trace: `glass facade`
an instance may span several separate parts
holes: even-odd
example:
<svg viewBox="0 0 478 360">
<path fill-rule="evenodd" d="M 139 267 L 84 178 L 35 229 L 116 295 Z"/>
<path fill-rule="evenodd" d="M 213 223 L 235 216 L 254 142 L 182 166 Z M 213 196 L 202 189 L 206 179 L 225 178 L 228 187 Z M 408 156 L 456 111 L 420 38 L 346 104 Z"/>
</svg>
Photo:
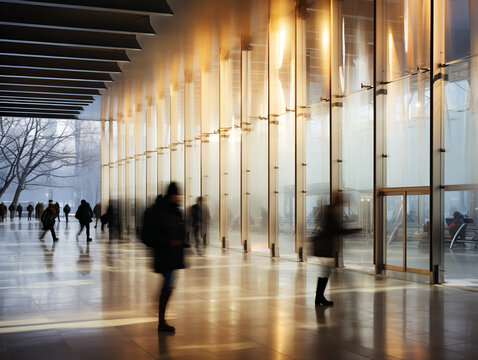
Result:
<svg viewBox="0 0 478 360">
<path fill-rule="evenodd" d="M 470 0 L 322 0 L 300 1 L 285 0 L 251 1 L 224 4 L 211 0 L 201 3 L 190 2 L 164 23 L 162 34 L 145 42 L 144 53 L 155 59 L 146 69 L 132 63 L 141 74 L 149 70 L 153 76 L 133 80 L 127 76 L 104 95 L 102 114 L 103 203 L 118 201 L 120 213 L 130 231 L 141 224 L 141 215 L 172 180 L 180 184 L 183 191 L 185 216 L 200 195 L 203 199 L 202 235 L 208 243 L 241 251 L 262 253 L 305 261 L 311 258 L 306 240 L 313 235 L 321 205 L 330 203 L 331 193 L 341 192 L 344 200 L 342 218 L 343 226 L 361 230 L 340 240 L 337 263 L 341 266 L 387 271 L 411 272 L 429 277 L 433 283 L 478 278 L 475 266 L 460 266 L 467 257 L 478 256 L 478 204 L 478 146 L 476 140 L 478 133 L 478 4 Z M 458 217 L 467 230 L 455 236 L 449 225 Z"/>
</svg>

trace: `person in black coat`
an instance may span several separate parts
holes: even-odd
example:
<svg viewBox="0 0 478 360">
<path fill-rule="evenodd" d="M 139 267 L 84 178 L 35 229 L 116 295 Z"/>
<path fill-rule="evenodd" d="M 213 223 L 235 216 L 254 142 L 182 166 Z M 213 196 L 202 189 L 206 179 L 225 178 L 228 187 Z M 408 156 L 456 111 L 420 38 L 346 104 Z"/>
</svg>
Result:
<svg viewBox="0 0 478 360">
<path fill-rule="evenodd" d="M 183 215 L 179 207 L 182 199 L 176 184 L 173 181 L 169 186 L 167 194 L 164 198 L 158 197 L 156 204 L 152 209 L 149 218 L 144 220 L 150 223 L 147 225 L 152 247 L 154 252 L 154 271 L 163 275 L 164 280 L 159 299 L 159 316 L 158 331 L 174 333 L 176 329 L 165 321 L 165 313 L 168 301 L 173 291 L 173 274 L 174 270 L 185 268 L 184 257 L 185 235 L 185 225 Z"/>
<path fill-rule="evenodd" d="M 66 223 L 68 223 L 68 218 L 69 214 L 71 211 L 71 207 L 67 204 L 66 204 L 63 209 L 64 215 L 65 215 Z"/>
<path fill-rule="evenodd" d="M 86 228 L 87 243 L 93 241 L 90 237 L 90 227 L 89 225 L 92 221 L 93 213 L 89 203 L 86 202 L 86 200 L 81 200 L 81 203 L 76 212 L 75 217 L 75 218 L 79 220 L 80 224 L 80 229 L 77 235 L 77 242 L 79 236 L 84 228 Z"/>
<path fill-rule="evenodd" d="M 43 239 L 47 231 L 50 230 L 50 231 L 52 235 L 53 241 L 58 241 L 58 237 L 57 239 L 54 229 L 54 226 L 56 217 L 57 217 L 55 208 L 52 200 L 49 200 L 49 204 L 46 210 L 41 213 L 41 219 L 43 226 L 43 230 L 44 230 L 40 237 L 40 240 L 44 240 Z"/>
<path fill-rule="evenodd" d="M 8 210 L 10 213 L 10 219 L 12 220 L 14 219 L 15 207 L 13 204 L 13 203 L 9 205 Z"/>
<path fill-rule="evenodd" d="M 4 220 L 7 215 L 7 208 L 5 204 L 3 203 L 5 202 L 1 202 L 0 205 L 0 218 L 1 222 L 4 222 Z"/>
<path fill-rule="evenodd" d="M 28 218 L 29 222 L 30 221 L 32 217 L 32 214 L 34 209 L 31 203 L 27 206 Z"/>
<path fill-rule="evenodd" d="M 57 201 L 54 205 L 58 221 L 60 222 L 60 206 L 58 202 Z"/>
<path fill-rule="evenodd" d="M 23 208 L 20 203 L 19 203 L 16 208 L 16 212 L 17 210 L 19 220 L 21 220 Z"/>
</svg>

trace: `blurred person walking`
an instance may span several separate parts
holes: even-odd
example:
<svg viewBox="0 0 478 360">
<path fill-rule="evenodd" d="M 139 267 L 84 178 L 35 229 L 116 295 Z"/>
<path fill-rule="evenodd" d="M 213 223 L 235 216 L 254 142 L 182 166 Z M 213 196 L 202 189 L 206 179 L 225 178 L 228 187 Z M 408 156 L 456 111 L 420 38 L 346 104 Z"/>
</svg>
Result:
<svg viewBox="0 0 478 360">
<path fill-rule="evenodd" d="M 49 204 L 47 208 L 41 213 L 41 219 L 43 226 L 43 232 L 40 237 L 40 240 L 44 240 L 43 239 L 47 231 L 50 231 L 54 242 L 59 240 L 56 236 L 54 229 L 55 220 L 57 216 L 55 208 L 53 202 L 53 200 L 49 200 Z"/>
<path fill-rule="evenodd" d="M 17 210 L 19 220 L 21 220 L 23 208 L 19 202 L 16 208 L 16 212 Z"/>
<path fill-rule="evenodd" d="M 7 215 L 7 208 L 3 201 L 2 203 L 1 201 L 0 206 L 0 218 L 1 222 L 5 222 L 4 221 Z"/>
<path fill-rule="evenodd" d="M 15 211 L 15 207 L 13 203 L 11 203 L 8 208 L 8 209 L 10 213 L 10 219 L 13 220 L 14 218 Z"/>
<path fill-rule="evenodd" d="M 38 202 L 35 206 L 35 217 L 36 219 L 40 219 L 40 213 L 39 209 L 40 205 L 40 202 Z"/>
<path fill-rule="evenodd" d="M 60 222 L 60 206 L 58 202 L 57 201 L 54 205 L 55 208 L 58 221 Z"/>
<path fill-rule="evenodd" d="M 200 244 L 201 234 L 202 212 L 202 197 L 197 197 L 196 203 L 191 207 L 191 212 L 190 210 L 191 218 L 191 225 L 193 229 L 193 233 L 195 241 L 195 245 L 196 249 L 198 255 L 201 255 Z"/>
<path fill-rule="evenodd" d="M 31 221 L 32 215 L 34 209 L 31 203 L 29 203 L 28 207 L 27 205 L 28 220 Z"/>
<path fill-rule="evenodd" d="M 362 229 L 347 229 L 342 227 L 341 223 L 341 219 L 343 204 L 342 195 L 338 193 L 332 196 L 332 200 L 330 205 L 326 205 L 322 207 L 322 213 L 318 215 L 316 230 L 313 239 L 313 255 L 318 257 L 327 258 L 323 267 L 323 271 L 322 276 L 318 277 L 316 290 L 315 303 L 316 306 L 329 306 L 333 305 L 333 301 L 329 301 L 325 298 L 324 294 L 332 268 L 335 267 L 335 260 L 338 255 L 338 242 L 340 236 L 357 232 Z"/>
<path fill-rule="evenodd" d="M 173 292 L 174 278 L 173 274 L 174 270 L 184 268 L 185 225 L 183 215 L 179 207 L 181 203 L 182 199 L 176 183 L 172 182 L 169 186 L 166 196 L 162 199 L 159 195 L 154 206 L 148 209 L 145 213 L 142 234 L 142 239 L 145 244 L 153 248 L 154 256 L 154 271 L 163 275 L 164 280 L 159 299 L 158 332 L 175 333 L 175 328 L 167 323 L 165 319 L 165 314 L 168 302 Z"/>
<path fill-rule="evenodd" d="M 95 218 L 95 225 L 94 227 L 96 230 L 98 222 L 101 218 L 101 204 L 99 203 L 97 203 L 94 208 L 93 211 Z M 102 228 L 103 230 L 103 225 Z"/>
<path fill-rule="evenodd" d="M 66 223 L 68 223 L 68 218 L 69 214 L 71 211 L 71 207 L 67 204 L 66 204 L 63 209 L 64 215 L 65 215 Z"/>
<path fill-rule="evenodd" d="M 85 229 L 86 227 L 86 232 L 87 242 L 91 242 L 92 240 L 90 237 L 90 223 L 92 222 L 93 212 L 90 205 L 85 201 L 87 200 L 82 199 L 80 205 L 77 210 L 75 214 L 75 218 L 79 220 L 80 225 L 80 229 L 76 237 L 78 242 L 78 237 L 79 237 L 84 227 Z"/>
</svg>

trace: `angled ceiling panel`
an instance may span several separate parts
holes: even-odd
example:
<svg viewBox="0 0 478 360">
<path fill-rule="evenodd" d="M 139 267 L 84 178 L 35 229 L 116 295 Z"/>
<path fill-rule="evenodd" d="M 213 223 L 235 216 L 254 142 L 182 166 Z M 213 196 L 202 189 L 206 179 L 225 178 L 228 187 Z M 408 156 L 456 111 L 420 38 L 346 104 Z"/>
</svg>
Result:
<svg viewBox="0 0 478 360">
<path fill-rule="evenodd" d="M 60 119 L 70 119 L 75 120 L 79 118 L 75 115 L 67 114 L 53 114 L 45 112 L 46 113 L 31 112 L 27 111 L 19 112 L 8 112 L 0 111 L 0 116 L 5 117 L 31 118 Z"/>
<path fill-rule="evenodd" d="M 150 14 L 174 15 L 166 0 L 137 0 L 133 1 L 129 0 L 31 0 L 29 1 L 21 1 L 22 3 L 41 4 L 50 6 L 53 5 L 59 7 L 100 10 L 104 10 L 131 13 Z"/>
<path fill-rule="evenodd" d="M 38 79 L 15 77 L 4 77 L 0 76 L 0 84 L 3 85 L 10 84 L 14 85 L 37 86 L 56 87 L 69 88 L 73 88 L 98 89 L 106 89 L 104 82 L 84 81 L 58 80 L 56 79 Z"/>
<path fill-rule="evenodd" d="M 109 61 L 126 62 L 130 60 L 125 50 L 85 48 L 71 46 L 67 47 L 41 44 L 19 43 L 4 41 L 0 41 L 0 54 L 5 55 L 25 55 L 35 57 L 57 58 L 64 59 L 86 60 L 103 61 Z"/>
<path fill-rule="evenodd" d="M 2 2 L 0 5 L 0 23 L 4 24 L 25 26 L 32 27 L 41 27 L 57 29 L 82 30 L 88 30 L 100 32 L 141 35 L 154 35 L 155 33 L 149 21 L 149 16 L 143 15 L 78 9 L 68 8 L 60 8 L 16 3 L 8 3 Z"/>
<path fill-rule="evenodd" d="M 87 106 L 100 99 L 100 90 L 106 89 L 105 83 L 113 81 L 111 73 L 122 73 L 118 62 L 129 62 L 127 51 L 141 51 L 137 36 L 153 36 L 155 32 L 150 21 L 149 15 L 169 15 L 173 14 L 166 0 L 66 0 L 47 1 L 27 0 L 8 0 L 0 2 L 0 116 L 28 116 L 57 118 L 61 116 L 82 117 L 78 112 L 86 111 L 82 106 Z"/>
<path fill-rule="evenodd" d="M 12 67 L 0 67 L 0 77 L 17 77 L 39 79 L 43 78 L 46 79 L 54 79 L 92 81 L 110 82 L 114 80 L 109 73 L 102 73 L 78 71 L 67 71 L 43 69 L 20 68 Z"/>
</svg>

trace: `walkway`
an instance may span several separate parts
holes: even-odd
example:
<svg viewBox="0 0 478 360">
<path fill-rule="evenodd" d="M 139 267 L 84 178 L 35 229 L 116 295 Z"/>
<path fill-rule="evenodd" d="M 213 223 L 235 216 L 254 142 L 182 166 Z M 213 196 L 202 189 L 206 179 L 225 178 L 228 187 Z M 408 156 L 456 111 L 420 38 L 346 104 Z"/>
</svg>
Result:
<svg viewBox="0 0 478 360">
<path fill-rule="evenodd" d="M 319 267 L 255 255 L 246 256 L 237 252 L 221 253 L 220 249 L 210 248 L 206 256 L 200 257 L 191 254 L 188 258 L 189 269 L 178 272 L 176 288 L 167 314 L 177 329 L 176 336 L 158 335 L 156 331 L 157 297 L 160 278 L 150 270 L 150 255 L 142 245 L 126 239 L 110 245 L 100 231 L 93 232 L 94 241 L 87 247 L 84 233 L 76 243 L 77 222 L 72 221 L 67 230 L 63 218 L 57 230 L 60 241 L 54 245 L 48 233 L 43 243 L 38 240 L 39 224 L 22 219 L 21 224 L 16 221 L 0 224 L 0 359 L 156 359 L 282 359 L 476 359 L 478 355 L 478 293 L 372 276 L 345 270 L 335 272 L 327 295 L 335 301 L 335 307 L 315 310 L 312 300 Z"/>
</svg>

